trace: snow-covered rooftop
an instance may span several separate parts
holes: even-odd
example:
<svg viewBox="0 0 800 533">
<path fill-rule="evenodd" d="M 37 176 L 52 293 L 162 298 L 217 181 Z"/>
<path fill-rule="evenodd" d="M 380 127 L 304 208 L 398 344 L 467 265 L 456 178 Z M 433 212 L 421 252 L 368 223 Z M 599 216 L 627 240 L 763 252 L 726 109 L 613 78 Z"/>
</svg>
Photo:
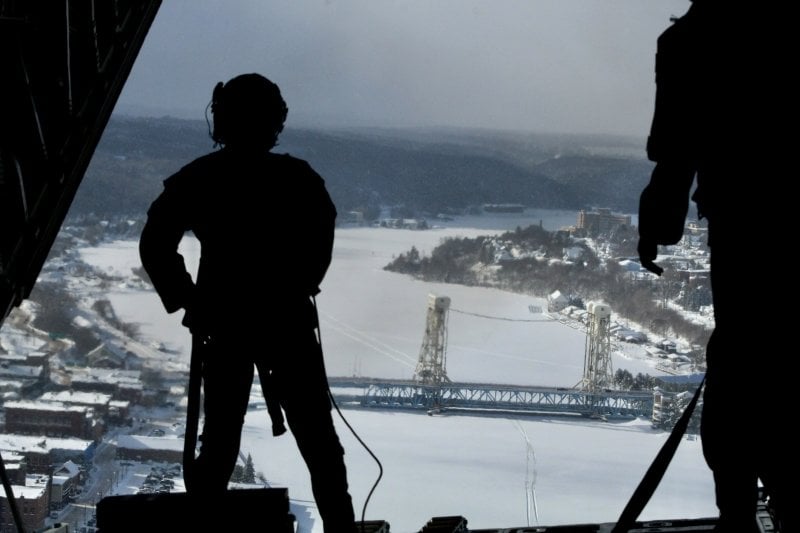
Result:
<svg viewBox="0 0 800 533">
<path fill-rule="evenodd" d="M 120 435 L 117 440 L 117 446 L 122 448 L 133 449 L 173 450 L 178 451 L 183 450 L 184 444 L 184 439 L 176 437 L 159 437 L 136 435 Z"/>
<path fill-rule="evenodd" d="M 26 453 L 32 451 L 38 451 L 42 453 L 47 453 L 52 450 L 62 450 L 83 451 L 87 449 L 92 445 L 92 441 L 75 438 L 65 438 L 34 436 L 7 434 L 0 434 L 0 450 L 3 450 L 3 456 L 6 457 L 6 451 L 21 453 Z"/>
<path fill-rule="evenodd" d="M 74 405 L 70 405 L 54 402 L 49 402 L 25 400 L 6 402 L 4 405 L 6 409 L 10 408 L 27 409 L 31 410 L 50 411 L 75 412 L 88 412 L 90 408 L 86 406 Z"/>
<path fill-rule="evenodd" d="M 106 393 L 88 392 L 68 390 L 54 392 L 54 391 L 43 393 L 38 400 L 45 402 L 59 402 L 67 404 L 100 405 L 107 405 L 111 400 L 112 396 Z"/>
</svg>

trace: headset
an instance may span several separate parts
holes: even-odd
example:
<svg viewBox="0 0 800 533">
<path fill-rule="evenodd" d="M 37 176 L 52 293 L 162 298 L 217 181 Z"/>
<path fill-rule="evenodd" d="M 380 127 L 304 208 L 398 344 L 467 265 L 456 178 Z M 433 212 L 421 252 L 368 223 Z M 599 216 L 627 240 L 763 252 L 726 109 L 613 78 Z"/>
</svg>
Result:
<svg viewBox="0 0 800 533">
<path fill-rule="evenodd" d="M 215 147 L 229 142 L 234 134 L 244 141 L 262 141 L 272 147 L 276 145 L 278 136 L 282 131 L 288 113 L 288 109 L 277 85 L 260 74 L 252 73 L 236 76 L 226 83 L 219 81 L 214 87 L 211 100 L 206 108 L 206 119 L 210 136 L 215 143 Z M 208 116 L 209 108 L 214 116 L 213 129 Z"/>
<path fill-rule="evenodd" d="M 212 93 L 212 99 L 206 107 L 205 114 L 209 136 L 214 142 L 214 148 L 224 144 L 223 140 L 224 138 L 221 133 L 224 129 L 224 113 L 223 96 L 225 84 L 220 80 L 215 86 Z M 209 117 L 209 109 L 214 116 L 214 121 L 213 130 Z"/>
<path fill-rule="evenodd" d="M 220 80 L 215 86 L 212 94 L 211 109 L 212 113 L 218 112 L 218 108 L 222 103 L 225 84 Z"/>
</svg>

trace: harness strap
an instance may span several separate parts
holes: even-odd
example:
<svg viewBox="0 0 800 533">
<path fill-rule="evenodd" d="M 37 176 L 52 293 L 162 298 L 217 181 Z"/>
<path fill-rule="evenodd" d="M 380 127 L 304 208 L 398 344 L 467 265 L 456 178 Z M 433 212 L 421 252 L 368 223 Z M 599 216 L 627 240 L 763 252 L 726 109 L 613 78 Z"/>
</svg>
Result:
<svg viewBox="0 0 800 533">
<path fill-rule="evenodd" d="M 184 477 L 188 491 L 194 479 L 194 468 L 196 460 L 196 446 L 198 435 L 203 361 L 207 338 L 199 335 L 193 335 L 192 340 L 187 406 L 187 414 L 186 429 L 184 439 L 183 461 Z"/>
<path fill-rule="evenodd" d="M 685 409 L 681 417 L 675 425 L 671 433 L 647 471 L 625 507 L 611 533 L 627 533 L 634 525 L 636 520 L 652 496 L 661 480 L 688 426 L 692 414 L 699 398 L 705 382 L 705 374 L 692 399 Z"/>
</svg>

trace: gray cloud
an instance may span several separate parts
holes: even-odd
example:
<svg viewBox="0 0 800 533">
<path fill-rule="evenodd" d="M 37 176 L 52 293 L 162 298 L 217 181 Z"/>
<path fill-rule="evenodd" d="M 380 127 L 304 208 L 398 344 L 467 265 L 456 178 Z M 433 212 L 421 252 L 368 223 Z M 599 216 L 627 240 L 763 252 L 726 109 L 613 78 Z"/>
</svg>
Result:
<svg viewBox="0 0 800 533">
<path fill-rule="evenodd" d="M 201 118 L 215 83 L 243 72 L 259 71 L 280 85 L 290 108 L 289 125 L 467 126 L 554 132 L 605 132 L 646 136 L 649 125 L 655 89 L 653 71 L 656 37 L 670 24 L 669 17 L 686 12 L 689 0 L 430 0 L 234 0 L 165 0 L 120 99 L 118 111 Z"/>
</svg>

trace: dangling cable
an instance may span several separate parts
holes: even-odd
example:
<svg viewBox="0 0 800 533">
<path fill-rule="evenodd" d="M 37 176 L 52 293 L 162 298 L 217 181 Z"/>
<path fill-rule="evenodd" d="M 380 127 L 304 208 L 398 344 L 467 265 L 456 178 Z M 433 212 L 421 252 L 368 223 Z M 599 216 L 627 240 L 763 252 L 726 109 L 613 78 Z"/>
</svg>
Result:
<svg viewBox="0 0 800 533">
<path fill-rule="evenodd" d="M 370 499 L 381 479 L 383 474 L 383 466 L 378 458 L 361 438 L 343 415 L 334 397 L 329 385 L 328 386 L 328 394 L 334 407 L 342 420 L 356 439 L 375 461 L 379 469 L 379 474 L 368 494 L 362 509 L 360 531 L 364 533 L 364 525 L 366 509 Z M 318 341 L 322 352 L 322 340 L 321 329 L 315 296 L 311 295 L 318 328 Z"/>
</svg>

